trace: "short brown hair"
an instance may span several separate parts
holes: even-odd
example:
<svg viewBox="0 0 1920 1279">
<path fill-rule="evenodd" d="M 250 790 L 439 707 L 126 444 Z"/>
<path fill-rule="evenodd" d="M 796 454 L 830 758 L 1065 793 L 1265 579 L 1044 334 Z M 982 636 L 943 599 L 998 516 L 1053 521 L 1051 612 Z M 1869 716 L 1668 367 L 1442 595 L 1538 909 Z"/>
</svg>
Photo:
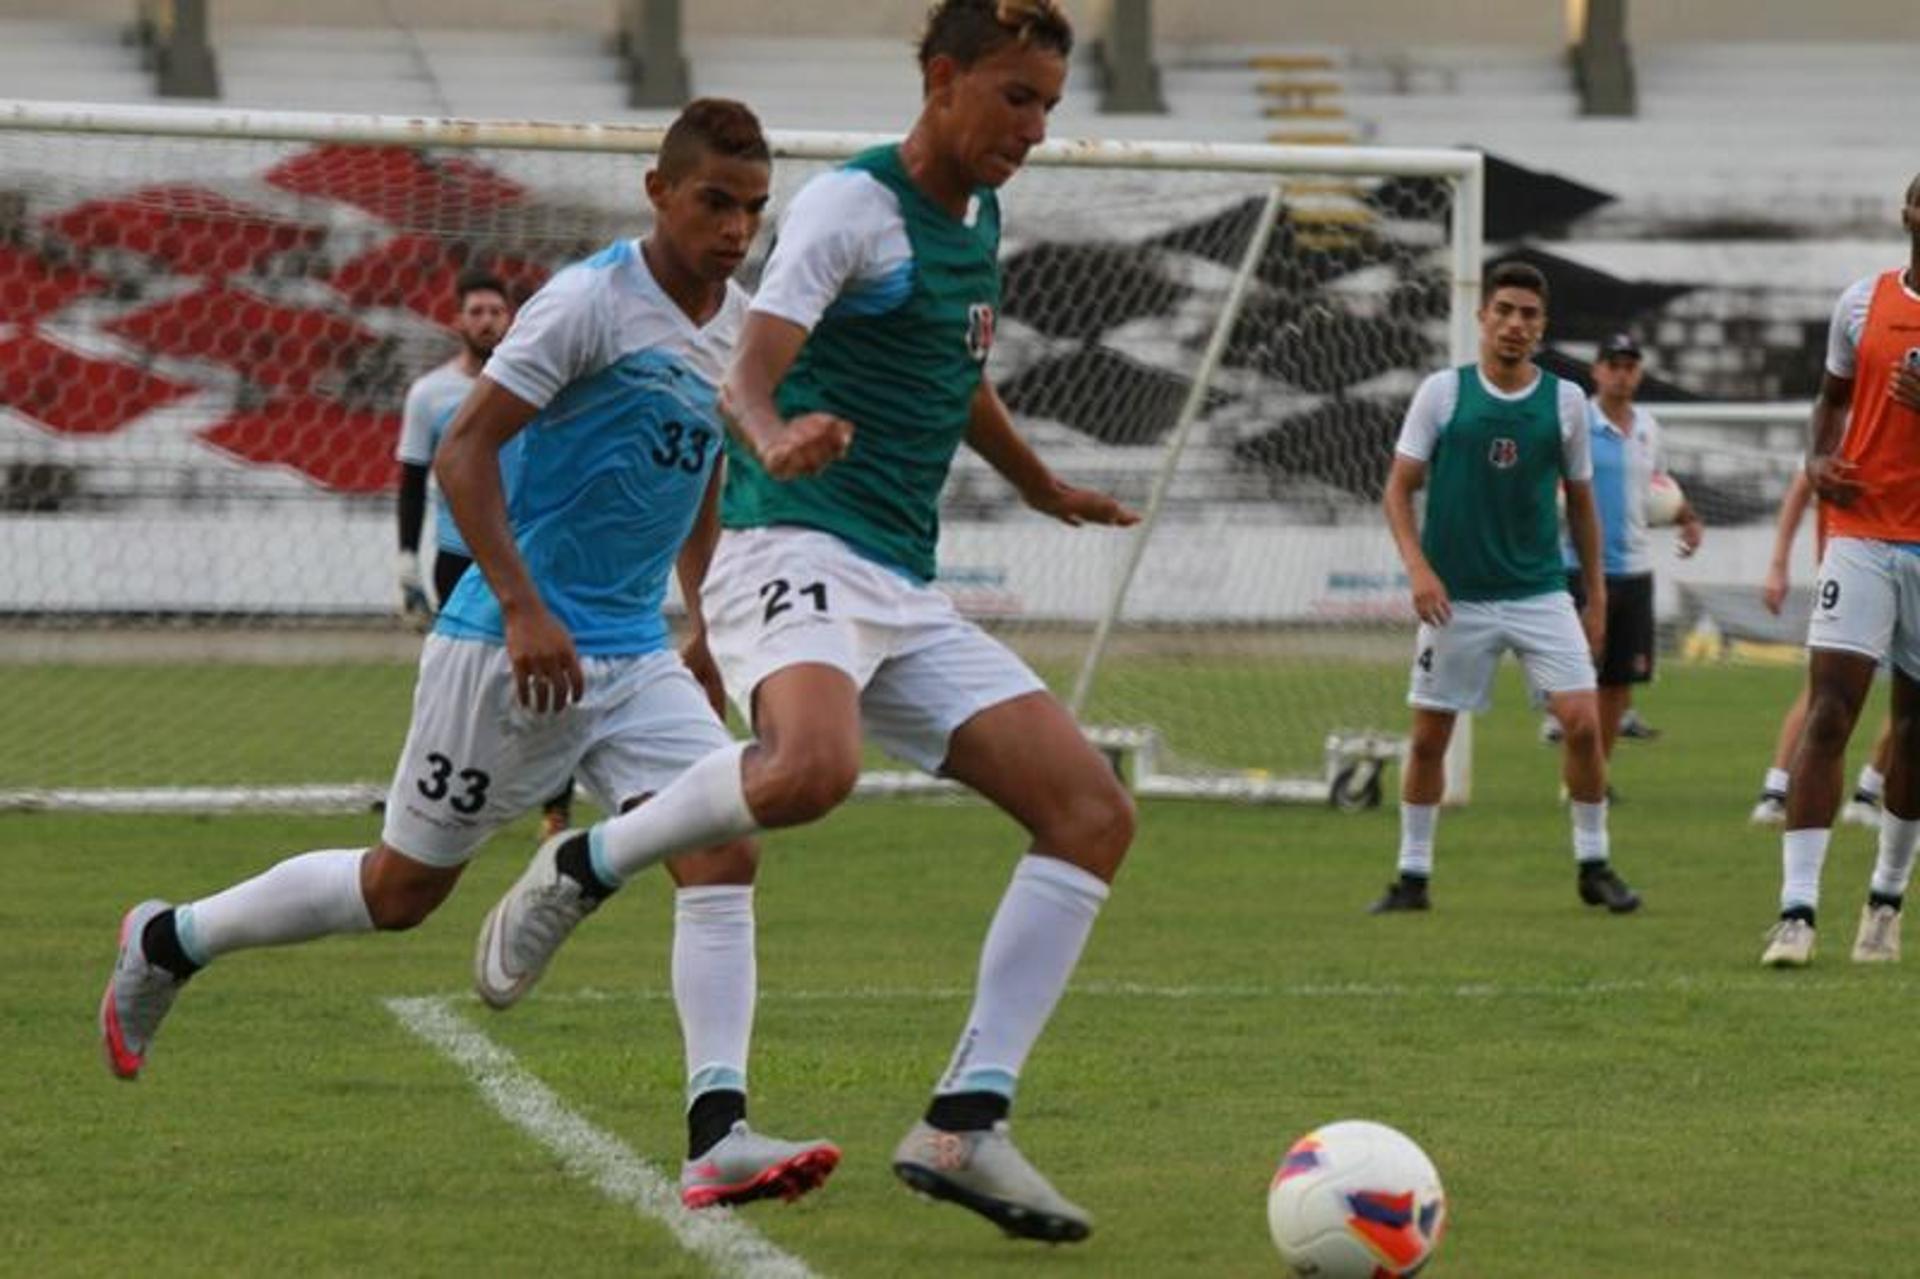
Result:
<svg viewBox="0 0 1920 1279">
<path fill-rule="evenodd" d="M 923 74 L 936 56 L 947 56 L 965 68 L 1013 43 L 1053 50 L 1066 59 L 1072 52 L 1074 37 L 1071 21 L 1059 0 L 941 0 L 930 9 L 917 52 Z"/>
<path fill-rule="evenodd" d="M 1549 288 L 1544 274 L 1536 267 L 1528 263 L 1510 259 L 1495 264 L 1488 270 L 1485 280 L 1485 297 L 1502 288 L 1518 288 L 1532 291 L 1538 295 L 1544 307 L 1549 301 Z"/>
<path fill-rule="evenodd" d="M 757 117 L 744 103 L 729 99 L 702 97 L 687 104 L 666 132 L 656 162 L 656 169 L 667 182 L 677 182 L 695 167 L 702 152 L 749 161 L 771 163 L 771 152 Z"/>
</svg>

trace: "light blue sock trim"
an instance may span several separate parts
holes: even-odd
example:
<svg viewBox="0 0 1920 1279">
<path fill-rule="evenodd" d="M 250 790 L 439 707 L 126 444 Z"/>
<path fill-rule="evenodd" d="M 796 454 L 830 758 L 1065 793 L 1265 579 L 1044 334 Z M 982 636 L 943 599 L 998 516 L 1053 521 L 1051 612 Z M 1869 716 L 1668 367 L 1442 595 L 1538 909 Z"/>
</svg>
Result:
<svg viewBox="0 0 1920 1279">
<path fill-rule="evenodd" d="M 623 886 L 625 879 L 610 868 L 603 846 L 603 831 L 604 823 L 598 823 L 589 829 L 588 836 L 590 866 L 595 876 L 603 883 L 616 888 Z"/>
<path fill-rule="evenodd" d="M 984 1067 L 966 1070 L 950 1087 L 941 1090 L 942 1094 L 969 1092 L 988 1092 L 997 1094 L 1012 1100 L 1015 1094 L 1017 1076 L 1012 1072 L 998 1067 Z"/>
<path fill-rule="evenodd" d="M 193 921 L 193 914 L 191 904 L 175 908 L 175 926 L 178 941 L 183 952 L 195 965 L 203 967 L 211 961 L 199 943 Z"/>
<path fill-rule="evenodd" d="M 698 1069 L 689 1079 L 686 1093 L 689 1106 L 703 1094 L 717 1090 L 746 1091 L 746 1078 L 744 1072 L 729 1066 L 709 1065 Z"/>
</svg>

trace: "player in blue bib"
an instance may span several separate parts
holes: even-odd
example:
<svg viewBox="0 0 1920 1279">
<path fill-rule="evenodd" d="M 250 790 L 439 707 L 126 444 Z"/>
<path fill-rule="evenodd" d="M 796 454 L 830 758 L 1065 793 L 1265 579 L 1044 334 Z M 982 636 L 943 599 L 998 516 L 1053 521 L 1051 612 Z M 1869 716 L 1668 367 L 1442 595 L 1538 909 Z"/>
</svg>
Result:
<svg viewBox="0 0 1920 1279">
<path fill-rule="evenodd" d="M 676 655 L 661 605 L 673 570 L 695 615 L 715 536 L 721 438 L 716 392 L 746 312 L 746 295 L 729 279 L 748 251 L 769 195 L 770 154 L 753 114 L 737 102 L 699 100 L 670 127 L 646 186 L 657 220 L 646 241 L 622 241 L 560 273 L 524 307 L 461 406 L 434 466 L 476 564 L 449 596 L 423 649 L 411 728 L 389 793 L 381 842 L 375 848 L 307 852 L 213 896 L 179 906 L 144 901 L 123 920 L 120 958 L 101 1004 L 101 1030 L 110 1068 L 127 1079 L 138 1074 L 157 1028 L 187 978 L 228 951 L 420 924 L 450 892 L 475 849 L 497 828 L 535 806 L 573 773 L 609 812 L 634 806 L 731 741 L 718 715 L 719 682 L 702 640 Z M 754 1003 L 753 843 L 728 837 L 669 866 L 678 887 L 673 983 L 687 1048 L 689 1155 L 681 1174 L 682 1201 L 692 1208 L 799 1194 L 823 1182 L 840 1156 L 830 1142 L 778 1142 L 745 1124 L 746 1058 Z M 581 840 L 546 842 L 512 898 L 512 913 L 493 912 L 475 957 L 475 982 L 486 1003 L 505 1008 L 530 988 L 546 959 L 509 943 L 513 933 L 563 934 L 595 909 Z M 508 446 L 519 450 L 519 476 L 508 499 L 498 459 Z"/>
<path fill-rule="evenodd" d="M 594 869 L 610 885 L 679 850 L 820 818 L 849 794 L 858 776 L 863 734 L 899 757 L 970 786 L 1018 820 L 1032 836 L 988 932 L 969 1020 L 928 1110 L 893 1153 L 894 1171 L 914 1188 L 976 1210 L 1010 1233 L 1059 1243 L 1088 1237 L 1090 1216 L 1058 1193 L 1010 1141 L 1006 1123 L 1020 1069 L 1063 992 L 1134 833 L 1130 797 L 1063 707 L 1014 654 L 964 617 L 934 585 L 939 491 L 962 442 L 986 458 L 1037 510 L 1071 523 L 1130 524 L 1135 517 L 1108 496 L 1061 484 L 1019 436 L 984 371 L 1000 299 L 998 191 L 1041 140 L 1066 77 L 1072 27 L 1051 0 L 947 0 L 934 8 L 919 51 L 925 96 L 918 122 L 900 145 L 874 148 L 808 183 L 788 209 L 723 392 L 732 422 L 722 535 L 702 603 L 714 658 L 758 738 L 702 762 L 643 808 L 596 827 L 588 836 Z"/>
</svg>

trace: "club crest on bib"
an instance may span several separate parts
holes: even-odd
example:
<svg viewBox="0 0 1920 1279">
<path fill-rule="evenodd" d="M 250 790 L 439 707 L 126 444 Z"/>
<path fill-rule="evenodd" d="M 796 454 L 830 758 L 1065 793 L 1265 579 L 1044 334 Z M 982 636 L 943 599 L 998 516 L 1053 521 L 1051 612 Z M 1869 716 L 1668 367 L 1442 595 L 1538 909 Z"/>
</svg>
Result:
<svg viewBox="0 0 1920 1279">
<path fill-rule="evenodd" d="M 967 348 L 972 358 L 979 362 L 984 362 L 991 350 L 995 335 L 995 311 L 990 303 L 975 303 L 968 309 Z"/>
<path fill-rule="evenodd" d="M 1496 469 L 1509 469 L 1519 462 L 1519 446 L 1515 439 L 1508 437 L 1499 437 L 1492 440 L 1489 445 L 1488 460 Z"/>
</svg>

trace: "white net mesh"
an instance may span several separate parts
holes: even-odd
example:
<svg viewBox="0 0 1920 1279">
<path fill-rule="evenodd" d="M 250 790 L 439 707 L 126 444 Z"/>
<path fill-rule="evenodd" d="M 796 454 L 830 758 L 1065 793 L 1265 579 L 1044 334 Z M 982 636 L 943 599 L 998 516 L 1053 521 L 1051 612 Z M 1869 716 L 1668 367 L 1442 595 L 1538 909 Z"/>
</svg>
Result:
<svg viewBox="0 0 1920 1279">
<path fill-rule="evenodd" d="M 87 788 L 356 786 L 377 795 L 404 734 L 418 637 L 394 615 L 394 436 L 407 383 L 451 355 L 454 275 L 480 265 L 530 289 L 560 265 L 645 229 L 638 154 L 501 147 L 462 149 L 305 140 L 86 134 L 16 126 L 0 131 L 0 683 L 12 729 L 0 737 L 0 796 Z M 1206 397 L 1086 708 L 1089 722 L 1151 726 L 1169 763 L 1231 777 L 1319 771 L 1329 731 L 1398 726 L 1407 640 L 1398 566 L 1375 509 L 1399 413 L 1421 374 L 1443 363 L 1458 289 L 1447 255 L 1452 188 L 1447 180 L 1213 171 L 1198 162 L 1183 170 L 1035 165 L 1006 192 L 1005 301 L 992 373 L 1037 448 L 1065 478 L 1144 503 L 1270 187 L 1285 183 L 1283 212 Z M 1062 692 L 1071 684 L 1126 552 L 1126 535 L 1058 527 L 1026 511 L 978 459 L 963 453 L 945 499 L 942 579 L 968 612 L 1012 642 Z M 775 205 L 825 162 L 780 160 Z"/>
</svg>

